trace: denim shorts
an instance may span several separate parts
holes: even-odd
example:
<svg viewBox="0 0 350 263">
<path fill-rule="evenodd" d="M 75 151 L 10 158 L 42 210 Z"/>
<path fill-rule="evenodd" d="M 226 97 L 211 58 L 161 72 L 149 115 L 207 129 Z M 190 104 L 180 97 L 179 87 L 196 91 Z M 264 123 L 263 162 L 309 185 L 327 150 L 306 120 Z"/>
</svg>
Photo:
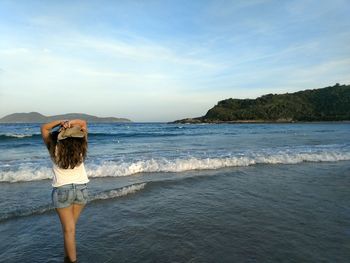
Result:
<svg viewBox="0 0 350 263">
<path fill-rule="evenodd" d="M 63 208 L 68 207 L 73 204 L 84 205 L 87 203 L 88 199 L 88 193 L 87 184 L 69 184 L 67 185 L 60 186 L 58 187 L 54 187 L 52 191 L 52 203 L 54 208 Z"/>
</svg>

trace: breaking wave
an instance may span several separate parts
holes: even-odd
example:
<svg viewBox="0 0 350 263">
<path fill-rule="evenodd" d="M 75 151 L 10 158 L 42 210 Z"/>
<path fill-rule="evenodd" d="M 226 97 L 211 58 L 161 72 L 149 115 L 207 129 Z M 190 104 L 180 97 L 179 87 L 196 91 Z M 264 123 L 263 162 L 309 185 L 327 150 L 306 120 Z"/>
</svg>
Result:
<svg viewBox="0 0 350 263">
<path fill-rule="evenodd" d="M 116 138 L 114 137 L 121 138 L 132 138 L 155 137 L 153 136 L 162 137 L 168 137 L 179 136 L 183 135 L 182 133 L 178 133 L 152 132 L 131 132 L 129 133 L 89 133 L 89 137 L 92 138 L 98 138 L 111 137 Z M 30 134 L 8 133 L 6 134 L 0 134 L 0 141 L 12 140 L 19 139 L 40 139 L 42 135 L 38 133 Z"/>
<path fill-rule="evenodd" d="M 128 176 L 140 173 L 169 172 L 181 172 L 193 170 L 199 170 L 218 169 L 228 167 L 247 166 L 259 164 L 295 164 L 303 162 L 333 162 L 350 160 L 350 151 L 348 146 L 344 148 L 320 148 L 305 150 L 289 150 L 265 152 L 256 153 L 240 154 L 234 156 L 205 158 L 194 157 L 171 159 L 162 158 L 160 159 L 152 159 L 130 162 L 116 162 L 108 161 L 97 164 L 87 164 L 88 176 L 92 178 L 101 177 L 111 177 Z M 23 167 L 14 171 L 10 170 L 0 172 L 0 182 L 17 182 L 43 180 L 52 178 L 52 172 L 51 168 L 45 167 Z"/>
<path fill-rule="evenodd" d="M 146 185 L 146 183 L 142 183 L 138 184 L 135 184 L 123 187 L 118 189 L 110 190 L 97 194 L 91 197 L 90 200 L 93 201 L 101 200 L 112 199 L 124 196 L 135 193 L 143 189 Z"/>
<path fill-rule="evenodd" d="M 0 134 L 0 141 L 3 140 L 15 139 L 19 139 L 31 137 L 41 137 L 41 135 L 39 134 L 24 134 L 12 133 L 9 133 L 5 134 Z"/>
<path fill-rule="evenodd" d="M 94 202 L 100 200 L 104 200 L 113 199 L 133 194 L 143 189 L 146 185 L 146 183 L 141 183 L 137 184 L 133 184 L 116 189 L 109 190 L 93 195 L 90 194 L 89 202 Z M 20 209 L 2 214 L 0 214 L 0 222 L 20 217 L 43 214 L 54 209 L 50 204 L 40 206 Z"/>
</svg>

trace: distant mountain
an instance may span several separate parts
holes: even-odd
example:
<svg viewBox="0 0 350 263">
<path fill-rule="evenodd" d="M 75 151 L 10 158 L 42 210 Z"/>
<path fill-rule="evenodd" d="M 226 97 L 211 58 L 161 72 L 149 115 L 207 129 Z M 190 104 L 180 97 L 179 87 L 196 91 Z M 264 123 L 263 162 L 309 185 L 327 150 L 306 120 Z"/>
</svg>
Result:
<svg viewBox="0 0 350 263">
<path fill-rule="evenodd" d="M 130 120 L 125 118 L 121 118 L 109 117 L 103 118 L 90 115 L 81 113 L 72 113 L 59 115 L 49 116 L 45 116 L 37 112 L 32 112 L 28 113 L 14 113 L 6 116 L 0 119 L 0 123 L 43 123 L 61 119 L 83 119 L 89 122 L 97 123 L 118 122 L 130 122 Z"/>
<path fill-rule="evenodd" d="M 195 118 L 189 118 L 175 121 L 175 123 L 207 123 L 236 122 L 281 122 L 326 121 L 350 121 L 350 85 L 337 85 L 320 89 L 306 90 L 293 93 L 279 94 L 269 94 L 253 99 L 228 99 L 220 101 L 203 116 Z"/>
</svg>

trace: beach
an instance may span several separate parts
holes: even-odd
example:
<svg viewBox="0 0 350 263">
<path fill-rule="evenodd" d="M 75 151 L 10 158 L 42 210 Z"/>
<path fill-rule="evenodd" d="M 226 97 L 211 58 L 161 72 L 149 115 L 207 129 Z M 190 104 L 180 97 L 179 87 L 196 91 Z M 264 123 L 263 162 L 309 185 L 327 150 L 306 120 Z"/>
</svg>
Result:
<svg viewBox="0 0 350 263">
<path fill-rule="evenodd" d="M 89 126 L 89 155 L 86 166 L 89 177 L 90 202 L 82 214 L 77 229 L 78 258 L 80 262 L 347 262 L 350 258 L 350 201 L 350 150 L 349 137 L 350 125 L 346 123 L 288 124 L 234 124 L 187 125 L 156 123 L 131 123 L 127 124 L 93 124 Z M 59 221 L 50 204 L 52 174 L 48 155 L 38 132 L 39 124 L 2 124 L 0 128 L 1 164 L 0 185 L 0 250 L 1 262 L 62 262 L 63 244 Z"/>
</svg>

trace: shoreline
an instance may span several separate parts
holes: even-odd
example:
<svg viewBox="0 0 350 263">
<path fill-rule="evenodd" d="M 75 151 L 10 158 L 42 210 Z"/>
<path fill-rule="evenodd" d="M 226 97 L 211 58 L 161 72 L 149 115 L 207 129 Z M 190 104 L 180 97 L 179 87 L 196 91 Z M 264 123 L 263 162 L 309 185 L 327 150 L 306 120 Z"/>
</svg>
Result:
<svg viewBox="0 0 350 263">
<path fill-rule="evenodd" d="M 167 123 L 170 124 L 331 124 L 335 123 L 340 124 L 338 123 L 350 124 L 350 120 L 336 121 L 337 120 L 331 121 L 295 121 L 283 120 L 279 121 L 255 120 L 247 120 L 227 121 L 219 121 L 221 120 L 213 121 L 202 121 L 194 119 L 184 119 L 186 120 L 181 120 L 170 122 Z"/>
<path fill-rule="evenodd" d="M 202 121 L 198 122 L 196 121 L 190 122 L 192 121 L 187 121 L 181 122 L 183 121 L 176 122 L 178 121 L 170 122 L 166 123 L 169 124 L 323 124 L 338 124 L 342 123 L 346 124 L 350 124 L 350 120 L 346 121 L 257 121 L 245 120 L 242 120 L 238 121 L 206 121 Z"/>
</svg>

